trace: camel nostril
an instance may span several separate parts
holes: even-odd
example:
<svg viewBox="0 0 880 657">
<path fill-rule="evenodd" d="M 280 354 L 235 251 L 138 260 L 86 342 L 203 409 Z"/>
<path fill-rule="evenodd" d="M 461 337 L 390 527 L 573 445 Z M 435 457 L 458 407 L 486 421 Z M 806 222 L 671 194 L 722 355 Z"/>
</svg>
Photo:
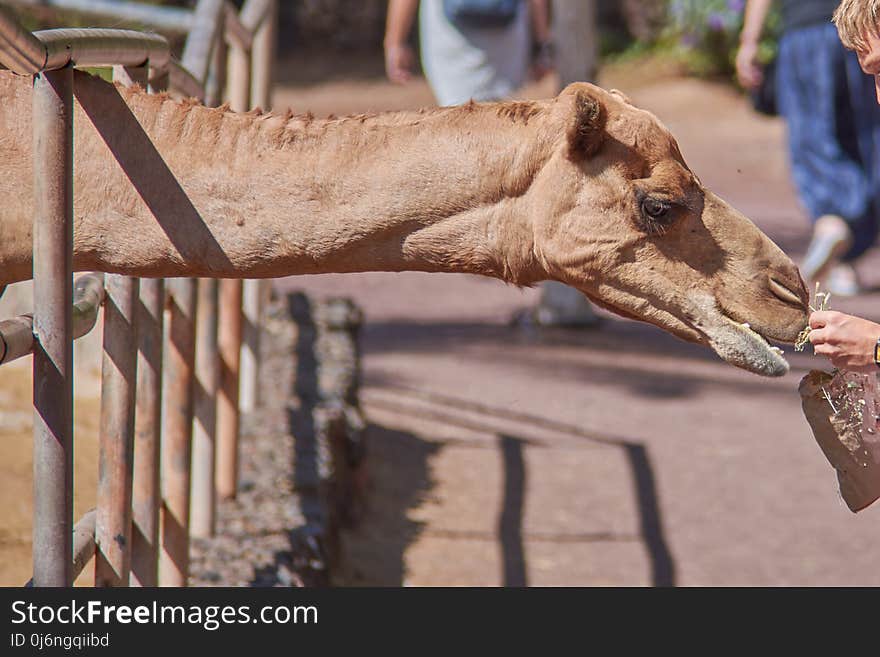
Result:
<svg viewBox="0 0 880 657">
<path fill-rule="evenodd" d="M 800 308 L 805 308 L 808 300 L 806 290 L 802 283 L 795 289 L 779 281 L 779 280 L 772 275 L 768 277 L 768 285 L 771 291 L 776 297 L 785 302 L 796 306 Z"/>
</svg>

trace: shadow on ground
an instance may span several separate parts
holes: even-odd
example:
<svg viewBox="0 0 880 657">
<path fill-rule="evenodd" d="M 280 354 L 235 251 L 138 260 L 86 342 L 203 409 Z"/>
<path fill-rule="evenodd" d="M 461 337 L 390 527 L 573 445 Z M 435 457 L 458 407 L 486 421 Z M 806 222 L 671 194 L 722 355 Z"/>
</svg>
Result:
<svg viewBox="0 0 880 657">
<path fill-rule="evenodd" d="M 707 348 L 684 342 L 645 324 L 607 319 L 598 330 L 526 329 L 486 323 L 424 323 L 399 321 L 367 324 L 364 331 L 364 346 L 372 354 L 390 353 L 411 354 L 444 352 L 479 362 L 496 362 L 502 350 L 520 368 L 529 371 L 552 371 L 555 378 L 578 383 L 588 380 L 602 381 L 604 385 L 620 387 L 628 395 L 645 398 L 686 398 L 710 386 L 718 386 L 736 394 L 764 396 L 775 392 L 773 388 L 756 386 L 753 377 L 741 377 L 732 369 L 721 376 L 710 366 L 720 364 L 720 358 Z M 805 355 L 795 354 L 792 347 L 787 347 L 787 355 L 794 371 L 806 373 L 811 366 Z M 366 377 L 369 384 L 382 383 L 383 374 L 374 370 Z M 784 389 L 779 394 L 789 394 Z"/>
<path fill-rule="evenodd" d="M 343 540 L 342 569 L 334 583 L 351 586 L 402 586 L 405 582 L 405 552 L 422 531 L 424 524 L 411 518 L 411 512 L 428 499 L 435 484 L 431 477 L 428 460 L 442 448 L 438 443 L 426 441 L 411 433 L 371 424 L 367 428 L 368 459 L 370 476 L 366 512 L 358 527 L 346 531 Z"/>
<path fill-rule="evenodd" d="M 430 459 L 442 449 L 442 443 L 428 442 L 411 433 L 389 429 L 372 424 L 369 428 L 370 463 L 372 471 L 369 509 L 360 528 L 346 533 L 343 572 L 336 583 L 344 585 L 399 586 L 406 583 L 405 554 L 424 528 L 424 524 L 411 518 L 410 514 L 429 499 L 435 484 L 431 477 Z M 632 485 L 639 516 L 640 538 L 650 565 L 652 586 L 676 586 L 676 566 L 665 535 L 654 470 L 646 445 L 615 437 L 589 434 L 576 427 L 524 413 L 515 413 L 452 397 L 433 395 L 432 401 L 449 409 L 448 414 L 436 413 L 430 418 L 453 428 L 458 426 L 490 432 L 492 419 L 512 420 L 532 428 L 542 428 L 623 450 L 630 469 Z M 499 432 L 497 436 L 503 467 L 503 488 L 495 535 L 501 555 L 501 584 L 507 587 L 529 586 L 529 570 L 523 524 L 528 477 L 524 450 L 537 441 Z M 480 414 L 487 424 L 480 427 L 480 421 L 463 424 L 455 417 L 458 409 Z M 595 541 L 617 541 L 620 537 L 602 534 L 588 539 Z M 406 408 L 395 404 L 390 410 L 405 416 Z M 396 389 L 403 400 L 410 396 L 405 389 Z M 428 417 L 423 410 L 412 413 L 422 419 Z M 381 406 L 375 399 L 370 404 Z"/>
</svg>

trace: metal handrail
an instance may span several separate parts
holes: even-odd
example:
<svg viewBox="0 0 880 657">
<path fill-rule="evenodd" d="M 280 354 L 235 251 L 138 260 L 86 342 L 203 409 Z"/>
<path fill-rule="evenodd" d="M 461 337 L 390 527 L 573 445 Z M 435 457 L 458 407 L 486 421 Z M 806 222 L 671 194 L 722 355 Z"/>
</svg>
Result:
<svg viewBox="0 0 880 657">
<path fill-rule="evenodd" d="M 103 274 L 91 273 L 80 277 L 75 281 L 73 308 L 73 340 L 79 339 L 89 333 L 95 326 L 100 308 L 105 298 Z M 0 322 L 0 366 L 32 353 L 35 343 L 32 314 L 26 314 L 18 317 Z"/>
<path fill-rule="evenodd" d="M 29 31 L 22 27 L 12 12 L 7 8 L 0 5 L 0 64 L 16 72 L 42 71 L 45 66 L 48 56 L 45 46 Z"/>
<path fill-rule="evenodd" d="M 39 31 L 33 34 L 23 29 L 8 9 L 0 7 L 0 62 L 15 73 L 30 75 L 62 68 L 70 64 L 81 66 L 119 65 L 130 66 L 140 66 L 149 62 L 152 69 L 159 71 L 167 70 L 171 57 L 169 44 L 163 36 L 127 30 L 96 28 L 82 29 L 58 29 Z"/>
<path fill-rule="evenodd" d="M 176 33 L 186 33 L 191 29 L 193 22 L 193 13 L 191 9 L 152 5 L 122 0 L 7 0 L 10 4 L 33 8 L 43 8 L 48 7 L 143 24 L 154 28 Z"/>
<path fill-rule="evenodd" d="M 167 69 L 171 57 L 169 44 L 166 38 L 157 34 L 150 34 L 129 30 L 97 28 L 74 28 L 37 31 L 32 34 L 45 46 L 47 54 L 46 63 L 40 71 L 26 71 L 26 73 L 33 74 L 47 70 L 57 70 L 69 64 L 80 66 L 99 66 L 118 65 L 136 67 L 148 64 L 154 71 Z"/>
</svg>

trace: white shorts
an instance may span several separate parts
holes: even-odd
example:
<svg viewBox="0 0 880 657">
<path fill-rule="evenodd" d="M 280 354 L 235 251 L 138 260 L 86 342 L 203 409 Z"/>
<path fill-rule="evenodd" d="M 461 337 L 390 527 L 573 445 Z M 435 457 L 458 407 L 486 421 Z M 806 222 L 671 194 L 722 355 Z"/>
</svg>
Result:
<svg viewBox="0 0 880 657">
<path fill-rule="evenodd" d="M 420 36 L 422 65 L 438 103 L 442 106 L 462 104 L 470 100 L 483 101 L 507 99 L 525 82 L 530 58 L 530 38 L 528 2 L 522 1 L 518 15 L 511 25 L 503 28 L 467 28 L 454 25 L 445 16 L 441 0 L 421 0 L 420 17 Z"/>
</svg>

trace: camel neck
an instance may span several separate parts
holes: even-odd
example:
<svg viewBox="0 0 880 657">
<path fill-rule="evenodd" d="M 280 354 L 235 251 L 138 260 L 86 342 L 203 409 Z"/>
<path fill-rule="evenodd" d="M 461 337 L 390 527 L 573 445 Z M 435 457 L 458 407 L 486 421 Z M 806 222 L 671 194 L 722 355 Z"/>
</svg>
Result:
<svg viewBox="0 0 880 657">
<path fill-rule="evenodd" d="M 77 76 L 77 98 L 83 114 L 76 131 L 76 206 L 83 220 L 78 227 L 77 252 L 80 266 L 142 275 L 248 277 L 365 271 L 404 271 L 462 272 L 489 275 L 520 284 L 536 280 L 527 198 L 530 185 L 549 154 L 535 151 L 542 109 L 537 104 L 479 105 L 449 109 L 318 120 L 305 116 L 241 114 L 114 87 L 91 77 Z M 102 243 L 108 225 L 130 225 L 131 242 Z"/>
</svg>

